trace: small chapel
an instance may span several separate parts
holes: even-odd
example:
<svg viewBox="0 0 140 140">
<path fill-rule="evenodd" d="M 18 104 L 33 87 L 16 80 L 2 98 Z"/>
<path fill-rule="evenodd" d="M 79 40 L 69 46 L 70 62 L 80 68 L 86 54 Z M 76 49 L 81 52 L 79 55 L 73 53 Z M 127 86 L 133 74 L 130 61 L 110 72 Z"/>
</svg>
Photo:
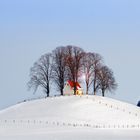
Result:
<svg viewBox="0 0 140 140">
<path fill-rule="evenodd" d="M 74 95 L 74 82 L 69 80 L 65 83 L 64 90 L 64 95 Z M 83 90 L 78 82 L 76 82 L 76 95 L 83 95 Z"/>
</svg>

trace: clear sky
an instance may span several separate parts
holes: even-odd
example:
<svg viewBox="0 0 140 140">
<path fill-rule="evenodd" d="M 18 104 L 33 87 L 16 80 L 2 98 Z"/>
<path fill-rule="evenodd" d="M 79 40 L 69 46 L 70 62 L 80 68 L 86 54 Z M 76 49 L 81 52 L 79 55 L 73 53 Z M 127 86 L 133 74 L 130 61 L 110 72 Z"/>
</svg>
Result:
<svg viewBox="0 0 140 140">
<path fill-rule="evenodd" d="M 107 95 L 114 98 L 136 104 L 139 99 L 140 101 L 140 93 L 139 89 L 140 85 L 140 16 L 140 0 L 0 0 L 0 109 L 1 109 L 16 103 L 24 99 L 30 98 L 44 94 L 41 92 L 34 95 L 30 92 L 27 91 L 27 83 L 29 79 L 29 71 L 34 62 L 44 53 L 50 52 L 58 46 L 73 45 L 81 47 L 86 51 L 91 51 L 99 53 L 103 56 L 105 62 L 114 72 L 118 84 L 118 88 L 114 95 Z"/>
</svg>

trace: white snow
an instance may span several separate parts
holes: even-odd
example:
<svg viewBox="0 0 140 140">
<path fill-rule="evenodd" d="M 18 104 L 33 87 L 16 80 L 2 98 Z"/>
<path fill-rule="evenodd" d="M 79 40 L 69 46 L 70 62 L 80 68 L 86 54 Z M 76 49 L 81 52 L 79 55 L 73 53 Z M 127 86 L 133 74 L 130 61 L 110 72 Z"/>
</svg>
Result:
<svg viewBox="0 0 140 140">
<path fill-rule="evenodd" d="M 93 140 L 91 139 L 100 140 L 134 140 L 132 139 L 138 140 L 140 137 L 140 108 L 133 105 L 112 99 L 104 97 L 96 96 L 91 96 L 93 95 L 88 96 L 84 95 L 85 96 L 69 96 L 51 97 L 44 99 L 40 99 L 21 103 L 0 111 L 0 140 L 32 140 L 30 139 L 39 140 L 69 140 L 73 139 L 80 140 Z"/>
</svg>

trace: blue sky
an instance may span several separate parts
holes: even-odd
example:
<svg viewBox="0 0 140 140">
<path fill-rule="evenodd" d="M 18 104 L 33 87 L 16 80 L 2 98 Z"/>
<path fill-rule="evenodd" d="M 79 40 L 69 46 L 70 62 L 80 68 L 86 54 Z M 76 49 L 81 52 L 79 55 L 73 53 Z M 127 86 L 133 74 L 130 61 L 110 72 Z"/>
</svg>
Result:
<svg viewBox="0 0 140 140">
<path fill-rule="evenodd" d="M 105 62 L 113 71 L 119 86 L 114 95 L 107 95 L 116 99 L 123 100 L 135 104 L 140 100 L 139 84 L 140 74 L 140 27 L 140 0 L 19 0 L 1 0 L 0 3 L 0 62 L 1 66 L 0 73 L 0 109 L 16 103 L 24 99 L 42 95 L 44 94 L 40 92 L 35 95 L 27 91 L 27 87 L 26 85 L 29 79 L 29 71 L 34 62 L 44 53 L 50 52 L 58 46 L 63 45 L 75 45 L 81 47 L 86 51 L 91 51 L 99 53 L 103 56 Z"/>
</svg>

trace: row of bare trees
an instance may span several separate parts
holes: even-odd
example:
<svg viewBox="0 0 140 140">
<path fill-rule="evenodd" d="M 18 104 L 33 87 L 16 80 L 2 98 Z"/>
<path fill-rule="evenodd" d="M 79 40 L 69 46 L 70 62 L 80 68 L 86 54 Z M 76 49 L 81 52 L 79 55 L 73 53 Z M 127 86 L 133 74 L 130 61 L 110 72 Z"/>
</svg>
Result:
<svg viewBox="0 0 140 140">
<path fill-rule="evenodd" d="M 67 80 L 71 80 L 75 83 L 74 88 L 74 94 L 76 94 L 76 83 L 79 82 L 81 76 L 83 75 L 85 76 L 86 90 L 86 94 L 89 94 L 89 88 L 93 86 L 93 91 L 95 96 L 98 91 L 102 91 L 102 96 L 104 96 L 106 91 L 111 91 L 116 90 L 117 86 L 112 70 L 108 67 L 104 65 L 102 57 L 99 54 L 91 52 L 85 52 L 82 48 L 74 46 L 66 46 L 58 47 L 50 53 L 49 53 L 42 55 L 40 59 L 36 62 L 34 64 L 30 71 L 30 80 L 28 84 L 29 89 L 33 88 L 35 93 L 38 88 L 39 87 L 43 87 L 42 88 L 47 95 L 48 96 L 49 96 L 50 90 L 50 81 L 54 82 L 61 94 L 62 96 L 63 94 L 64 85 Z"/>
</svg>

